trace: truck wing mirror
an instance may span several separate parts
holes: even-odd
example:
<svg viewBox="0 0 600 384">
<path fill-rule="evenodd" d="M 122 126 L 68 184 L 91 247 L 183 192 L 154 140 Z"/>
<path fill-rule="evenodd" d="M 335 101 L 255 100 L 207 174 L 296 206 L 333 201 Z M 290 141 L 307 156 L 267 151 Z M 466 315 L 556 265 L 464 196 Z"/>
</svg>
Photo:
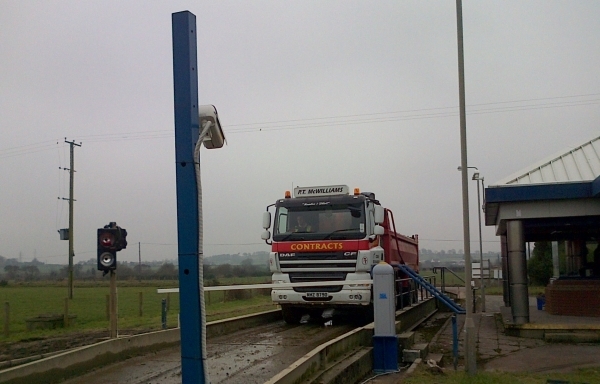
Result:
<svg viewBox="0 0 600 384">
<path fill-rule="evenodd" d="M 384 233 L 384 228 L 380 225 L 376 225 L 374 228 L 374 235 L 383 235 Z"/>
<path fill-rule="evenodd" d="M 270 232 L 271 231 L 265 230 L 261 235 L 261 239 L 265 241 L 269 240 L 271 235 Z"/>
<path fill-rule="evenodd" d="M 374 208 L 374 216 L 375 224 L 382 224 L 384 221 L 385 212 L 383 207 L 379 205 L 375 205 Z"/>
<path fill-rule="evenodd" d="M 271 214 L 269 211 L 265 211 L 264 213 L 263 211 L 262 226 L 264 229 L 268 229 L 270 228 L 271 220 Z"/>
</svg>

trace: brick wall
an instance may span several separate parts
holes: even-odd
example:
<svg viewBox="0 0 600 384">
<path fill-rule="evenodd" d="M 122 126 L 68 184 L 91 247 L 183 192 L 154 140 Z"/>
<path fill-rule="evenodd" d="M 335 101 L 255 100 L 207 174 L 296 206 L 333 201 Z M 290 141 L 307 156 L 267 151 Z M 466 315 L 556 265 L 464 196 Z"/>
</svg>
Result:
<svg viewBox="0 0 600 384">
<path fill-rule="evenodd" d="M 549 314 L 556 315 L 585 316 L 589 316 L 600 317 L 600 280 L 557 280 L 545 287 L 546 304 L 545 309 Z"/>
</svg>

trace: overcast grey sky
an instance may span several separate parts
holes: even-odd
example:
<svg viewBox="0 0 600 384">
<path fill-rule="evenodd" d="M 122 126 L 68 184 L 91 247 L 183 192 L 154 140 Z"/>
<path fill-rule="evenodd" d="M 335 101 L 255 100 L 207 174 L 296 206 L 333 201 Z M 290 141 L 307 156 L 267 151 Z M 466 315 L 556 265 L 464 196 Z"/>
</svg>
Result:
<svg viewBox="0 0 600 384">
<path fill-rule="evenodd" d="M 129 247 L 118 255 L 120 260 L 137 261 L 140 241 L 143 260 L 173 259 L 177 254 L 171 24 L 171 13 L 188 9 L 198 17 L 199 103 L 216 105 L 229 144 L 221 150 L 202 151 L 206 255 L 269 250 L 260 239 L 262 211 L 293 186 L 342 184 L 375 192 L 383 205 L 393 210 L 400 233 L 420 235 L 422 249 L 463 249 L 459 130 L 455 1 L 34 1 L 0 0 L 0 256 L 67 264 L 68 242 L 59 240 L 57 229 L 68 227 L 68 203 L 57 198 L 68 197 L 69 174 L 58 167 L 69 167 L 69 147 L 64 138 L 83 143 L 75 149 L 75 262 L 96 257 L 96 229 L 113 220 L 129 231 Z M 477 166 L 489 185 L 541 159 L 600 135 L 600 1 L 463 1 L 468 150 L 469 165 Z M 470 182 L 472 250 L 478 249 L 476 183 Z M 484 251 L 500 251 L 493 226 L 484 228 Z"/>
</svg>

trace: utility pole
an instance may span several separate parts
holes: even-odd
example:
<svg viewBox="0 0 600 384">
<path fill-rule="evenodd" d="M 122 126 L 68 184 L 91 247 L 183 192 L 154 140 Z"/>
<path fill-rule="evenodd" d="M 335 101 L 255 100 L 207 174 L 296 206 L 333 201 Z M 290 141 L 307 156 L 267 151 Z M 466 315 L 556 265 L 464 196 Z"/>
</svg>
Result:
<svg viewBox="0 0 600 384">
<path fill-rule="evenodd" d="M 465 260 L 465 289 L 466 293 L 465 336 L 465 362 L 467 374 L 471 376 L 475 374 L 477 369 L 476 361 L 475 328 L 472 311 L 473 310 L 471 280 L 472 280 L 472 270 L 470 250 L 470 231 L 469 218 L 468 187 L 467 148 L 466 125 L 465 90 L 464 67 L 463 32 L 462 13 L 462 0 L 456 0 L 457 28 L 458 61 L 459 83 L 460 134 L 461 147 L 462 195 L 463 217 L 463 229 Z"/>
<path fill-rule="evenodd" d="M 68 298 L 73 300 L 73 263 L 74 251 L 73 244 L 74 239 L 73 216 L 73 206 L 74 198 L 73 200 L 74 182 L 74 146 L 81 146 L 81 142 L 78 144 L 73 141 L 68 141 L 65 137 L 65 143 L 68 143 L 70 146 L 70 166 L 69 170 L 70 176 L 69 205 L 69 255 L 68 278 Z M 66 167 L 62 169 L 67 170 Z M 64 197 L 63 200 L 67 200 Z"/>
</svg>

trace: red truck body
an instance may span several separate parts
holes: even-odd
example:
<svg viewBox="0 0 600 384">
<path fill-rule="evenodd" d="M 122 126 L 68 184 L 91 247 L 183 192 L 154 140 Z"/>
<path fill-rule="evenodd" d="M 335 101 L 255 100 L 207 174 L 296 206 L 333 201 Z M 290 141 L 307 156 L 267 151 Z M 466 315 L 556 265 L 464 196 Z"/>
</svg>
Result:
<svg viewBox="0 0 600 384">
<path fill-rule="evenodd" d="M 386 209 L 386 214 L 385 219 L 382 225 L 385 231 L 383 235 L 380 236 L 380 244 L 384 251 L 385 261 L 390 264 L 406 264 L 414 271 L 419 272 L 419 261 L 418 234 L 411 237 L 402 235 L 394 231 L 394 224 L 392 212 Z"/>
</svg>

